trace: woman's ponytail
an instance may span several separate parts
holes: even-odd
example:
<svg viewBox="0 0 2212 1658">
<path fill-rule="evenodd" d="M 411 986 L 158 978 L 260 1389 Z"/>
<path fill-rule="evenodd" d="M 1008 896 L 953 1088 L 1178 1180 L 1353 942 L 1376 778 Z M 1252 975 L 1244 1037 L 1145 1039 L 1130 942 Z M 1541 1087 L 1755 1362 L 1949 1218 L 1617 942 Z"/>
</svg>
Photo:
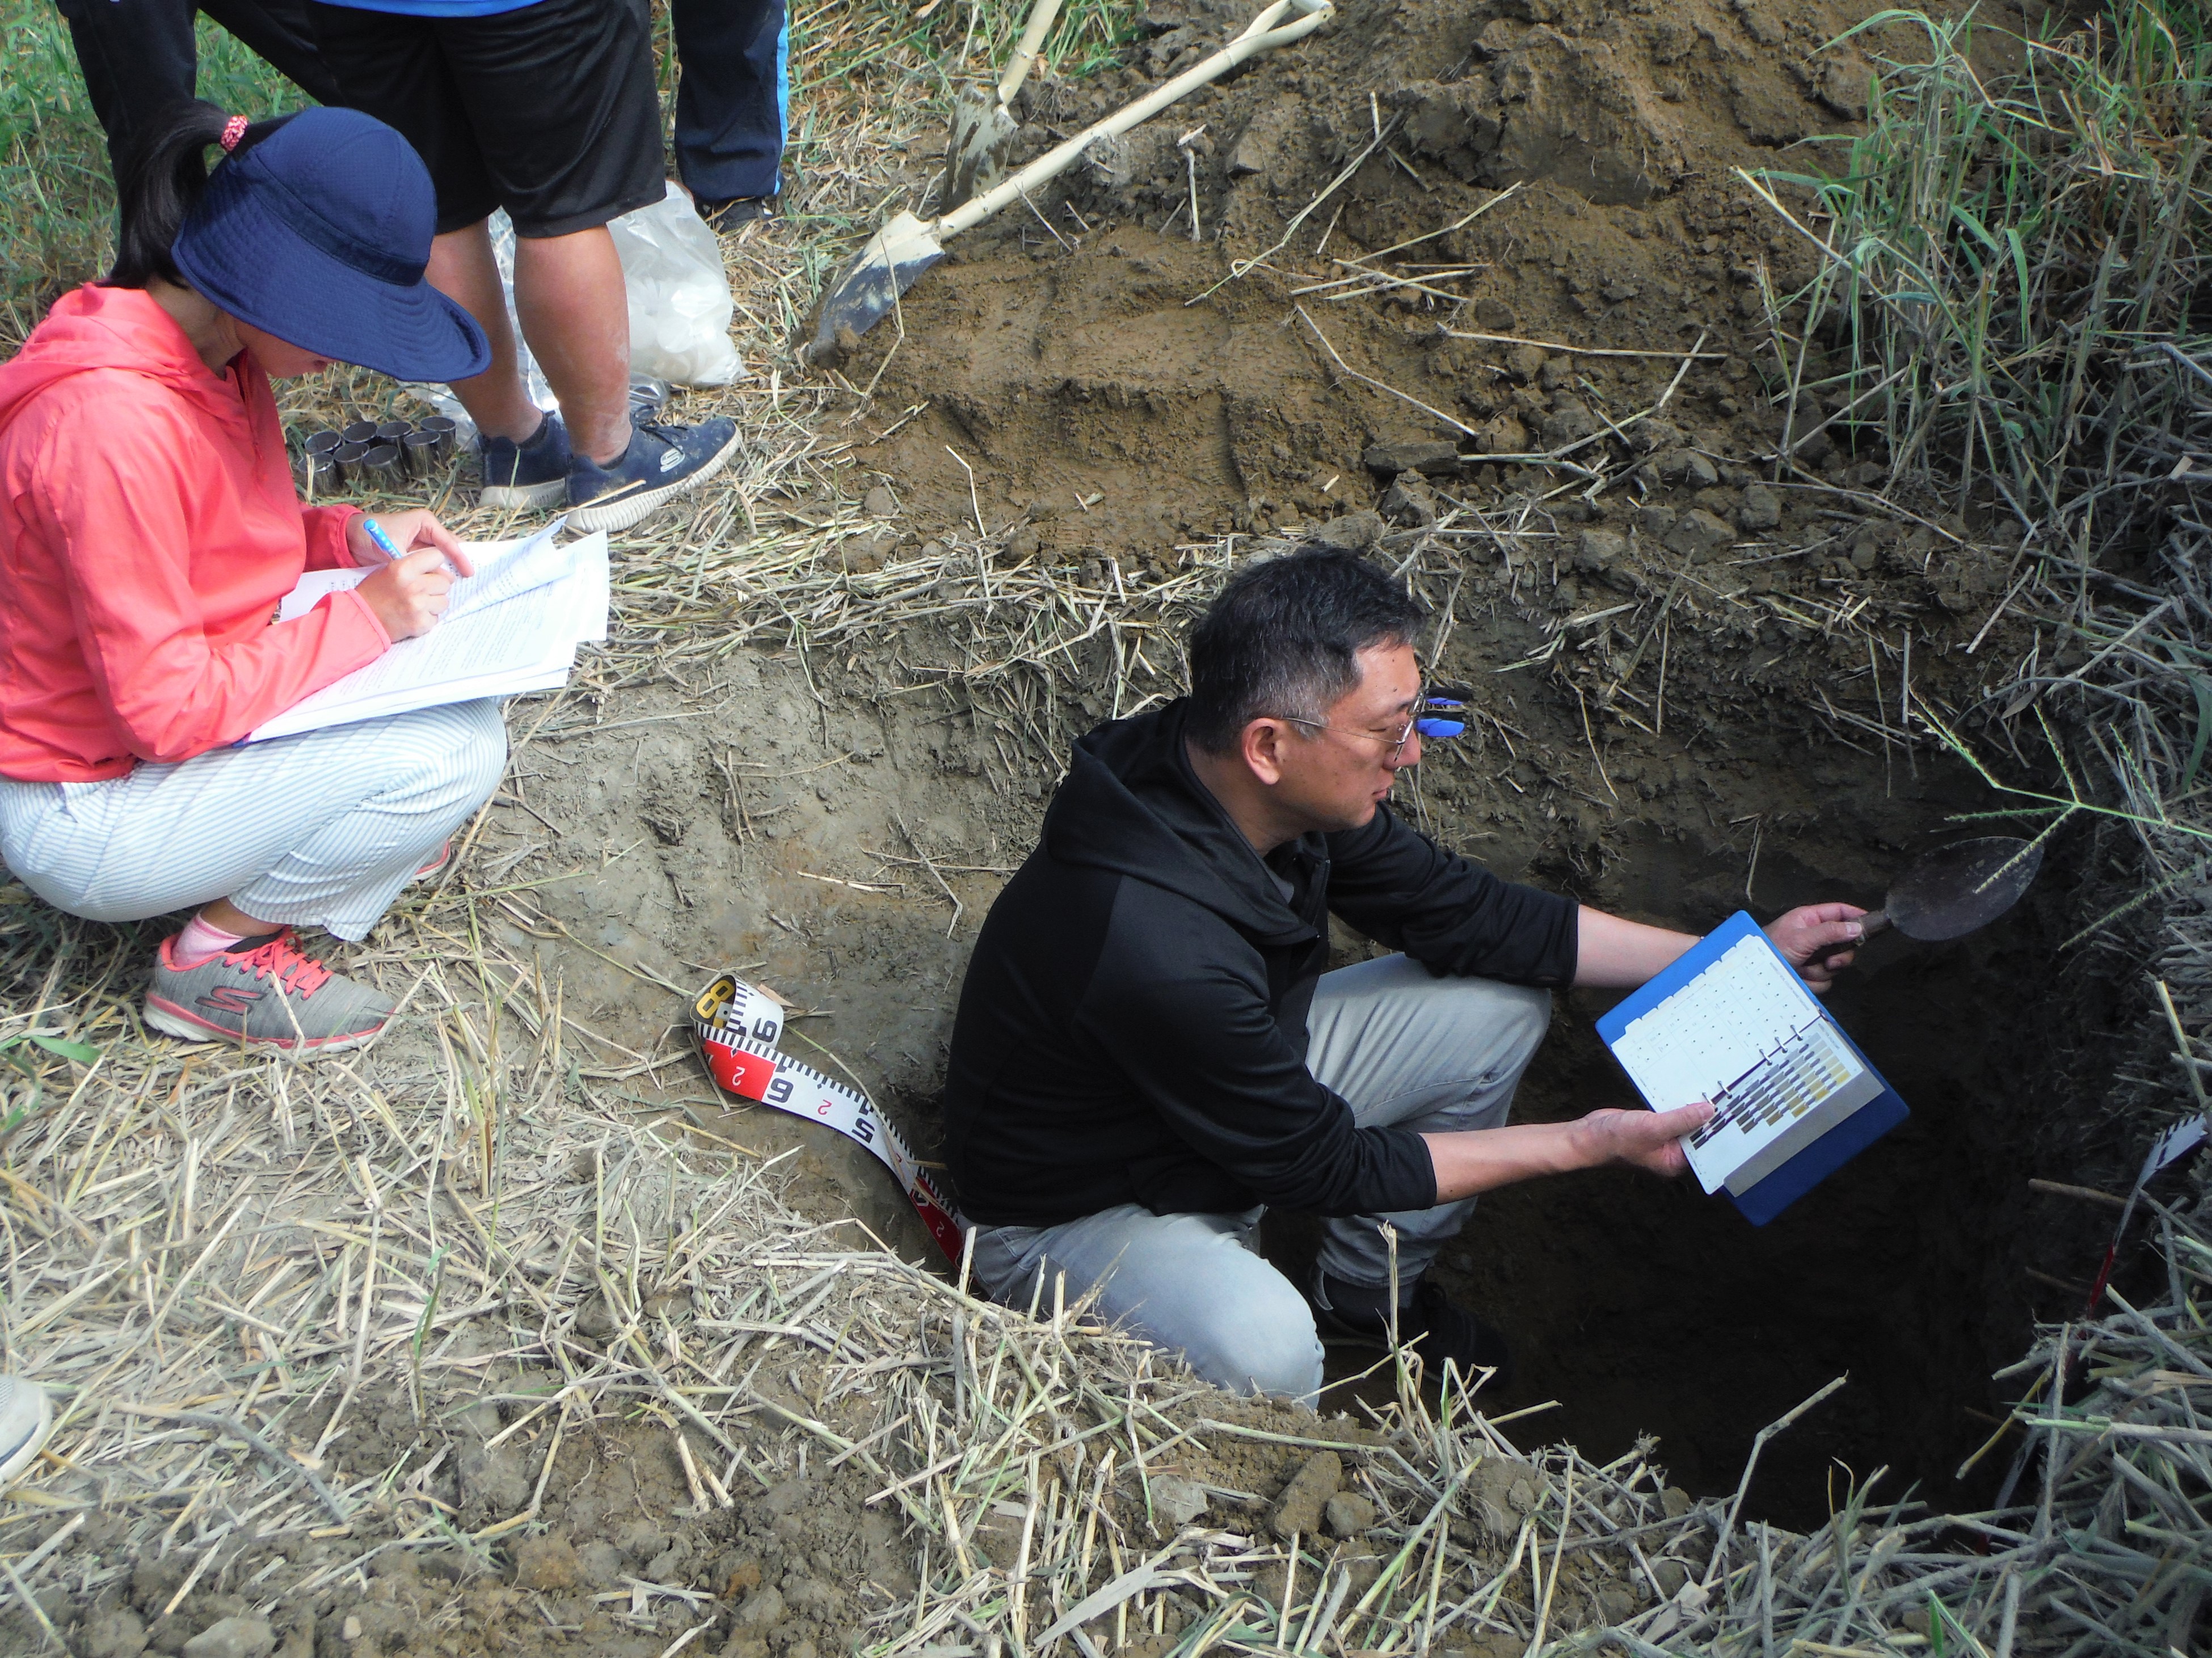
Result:
<svg viewBox="0 0 2212 1658">
<path fill-rule="evenodd" d="M 208 182 L 206 151 L 230 138 L 227 151 L 238 155 L 274 131 L 289 116 L 244 125 L 242 131 L 234 131 L 234 119 L 212 104 L 197 100 L 170 104 L 155 111 L 139 123 L 116 161 L 120 227 L 116 258 L 102 285 L 141 289 L 157 278 L 181 286 L 185 282 L 173 262 L 171 250 L 187 216 L 201 198 Z"/>
</svg>

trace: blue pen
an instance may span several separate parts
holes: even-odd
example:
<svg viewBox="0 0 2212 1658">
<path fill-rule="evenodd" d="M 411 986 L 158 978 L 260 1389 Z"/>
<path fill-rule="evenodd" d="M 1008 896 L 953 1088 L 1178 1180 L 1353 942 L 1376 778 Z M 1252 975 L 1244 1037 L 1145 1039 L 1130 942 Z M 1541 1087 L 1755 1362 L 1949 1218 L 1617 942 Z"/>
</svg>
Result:
<svg viewBox="0 0 2212 1658">
<path fill-rule="evenodd" d="M 364 517 L 362 523 L 363 530 L 377 548 L 390 560 L 396 562 L 403 556 L 399 550 L 380 525 L 372 518 Z"/>
<path fill-rule="evenodd" d="M 1455 738 L 1463 734 L 1467 726 L 1464 721 L 1425 717 L 1415 720 L 1416 728 L 1423 738 L 1431 739 Z M 1425 699 L 1425 707 L 1457 711 L 1465 706 L 1462 701 L 1443 697 L 1431 696 Z"/>
</svg>

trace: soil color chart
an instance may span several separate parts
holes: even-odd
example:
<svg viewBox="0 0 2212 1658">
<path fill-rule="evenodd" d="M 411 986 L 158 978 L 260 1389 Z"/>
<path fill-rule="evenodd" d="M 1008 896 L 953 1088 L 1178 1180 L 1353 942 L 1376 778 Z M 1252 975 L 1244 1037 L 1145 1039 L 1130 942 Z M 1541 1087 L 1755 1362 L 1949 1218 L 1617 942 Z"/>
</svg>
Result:
<svg viewBox="0 0 2212 1658">
<path fill-rule="evenodd" d="M 1685 1145 L 1704 1189 L 1740 1194 L 1885 1089 L 1881 1078 L 1860 1060 L 1812 994 L 1762 935 L 1741 938 L 1656 1005 L 1632 1020 L 1612 1045 L 1613 1054 L 1656 1109 L 1709 1100 L 1717 1114 Z"/>
</svg>

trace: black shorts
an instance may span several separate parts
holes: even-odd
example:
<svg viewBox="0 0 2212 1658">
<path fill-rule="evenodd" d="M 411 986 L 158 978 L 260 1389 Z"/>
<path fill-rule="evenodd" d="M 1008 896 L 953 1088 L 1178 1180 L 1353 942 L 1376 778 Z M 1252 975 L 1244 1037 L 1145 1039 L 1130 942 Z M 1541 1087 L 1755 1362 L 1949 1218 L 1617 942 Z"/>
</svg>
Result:
<svg viewBox="0 0 2212 1658">
<path fill-rule="evenodd" d="M 664 197 L 666 171 L 647 9 L 642 0 L 538 0 L 514 10 L 472 17 L 434 19 L 315 2 L 308 6 L 324 58 L 342 89 L 345 104 L 384 121 L 404 135 L 421 155 L 435 185 L 440 234 L 477 223 L 503 206 L 521 237 L 552 237 L 591 228 Z"/>
</svg>

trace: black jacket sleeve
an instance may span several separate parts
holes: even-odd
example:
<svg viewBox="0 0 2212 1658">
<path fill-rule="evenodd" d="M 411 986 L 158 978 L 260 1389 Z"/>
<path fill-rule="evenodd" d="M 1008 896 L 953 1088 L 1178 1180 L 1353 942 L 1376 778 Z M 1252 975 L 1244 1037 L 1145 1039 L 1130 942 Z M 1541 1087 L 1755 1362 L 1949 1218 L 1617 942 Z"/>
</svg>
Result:
<svg viewBox="0 0 2212 1658">
<path fill-rule="evenodd" d="M 1117 1064 L 1140 1096 L 1191 1151 L 1239 1181 L 1266 1203 L 1334 1215 L 1431 1207 L 1437 1201 L 1433 1166 L 1425 1144 L 1411 1130 L 1358 1127 L 1347 1102 L 1317 1082 L 1269 1011 L 1263 965 L 1257 952 L 1220 919 L 1133 880 L 1121 883 L 1108 939 L 1078 1014 L 1087 1037 Z"/>
<path fill-rule="evenodd" d="M 1572 983 L 1577 959 L 1577 904 L 1571 899 L 1503 880 L 1409 828 L 1383 805 L 1365 826 L 1330 836 L 1329 907 L 1369 937 L 1413 957 L 1439 975 L 1479 976 L 1539 987 L 1562 987 Z"/>
</svg>

